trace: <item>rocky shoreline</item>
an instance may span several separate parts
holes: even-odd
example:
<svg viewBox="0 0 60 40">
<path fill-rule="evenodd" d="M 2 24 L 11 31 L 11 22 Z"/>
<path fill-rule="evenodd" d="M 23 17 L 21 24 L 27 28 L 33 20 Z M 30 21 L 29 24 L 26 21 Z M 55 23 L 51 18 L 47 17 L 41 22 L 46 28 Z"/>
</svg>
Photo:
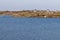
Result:
<svg viewBox="0 0 60 40">
<path fill-rule="evenodd" d="M 35 17 L 48 18 L 60 18 L 60 11 L 56 11 L 44 10 L 23 10 L 21 11 L 0 11 L 0 15 L 8 15 L 16 17 Z"/>
</svg>

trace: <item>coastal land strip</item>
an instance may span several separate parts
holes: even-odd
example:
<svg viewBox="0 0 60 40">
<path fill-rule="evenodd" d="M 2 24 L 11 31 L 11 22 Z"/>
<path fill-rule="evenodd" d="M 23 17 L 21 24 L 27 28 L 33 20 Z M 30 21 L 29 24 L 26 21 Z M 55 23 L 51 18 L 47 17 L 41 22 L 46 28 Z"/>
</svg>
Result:
<svg viewBox="0 0 60 40">
<path fill-rule="evenodd" d="M 0 11 L 0 15 L 9 15 L 15 17 L 34 17 L 47 18 L 60 18 L 60 11 L 56 11 L 44 10 L 23 10 L 21 11 Z"/>
</svg>

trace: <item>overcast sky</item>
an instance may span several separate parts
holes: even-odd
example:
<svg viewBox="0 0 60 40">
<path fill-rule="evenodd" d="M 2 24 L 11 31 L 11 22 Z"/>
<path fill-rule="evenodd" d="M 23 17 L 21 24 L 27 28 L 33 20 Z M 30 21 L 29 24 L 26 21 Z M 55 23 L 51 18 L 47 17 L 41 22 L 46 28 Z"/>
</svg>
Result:
<svg viewBox="0 0 60 40">
<path fill-rule="evenodd" d="M 56 10 L 60 10 L 60 0 L 0 0 L 0 10 L 23 10 L 36 9 L 45 9 Z"/>
</svg>

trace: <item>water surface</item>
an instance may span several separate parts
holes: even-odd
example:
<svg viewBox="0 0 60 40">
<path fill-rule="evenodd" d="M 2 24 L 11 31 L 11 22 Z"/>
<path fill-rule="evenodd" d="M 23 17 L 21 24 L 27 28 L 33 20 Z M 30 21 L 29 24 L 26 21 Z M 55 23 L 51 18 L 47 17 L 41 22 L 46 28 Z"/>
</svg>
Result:
<svg viewBox="0 0 60 40">
<path fill-rule="evenodd" d="M 14 17 L 6 16 L 0 16 L 0 40 L 60 40 L 60 18 L 20 18 L 22 17 L 19 18 L 15 17 L 17 18 Z"/>
</svg>

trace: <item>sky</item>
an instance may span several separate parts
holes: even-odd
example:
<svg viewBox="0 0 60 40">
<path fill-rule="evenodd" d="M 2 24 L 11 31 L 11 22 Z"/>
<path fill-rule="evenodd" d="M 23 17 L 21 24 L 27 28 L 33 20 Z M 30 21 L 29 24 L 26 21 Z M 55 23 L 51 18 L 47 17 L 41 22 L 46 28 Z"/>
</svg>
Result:
<svg viewBox="0 0 60 40">
<path fill-rule="evenodd" d="M 3 10 L 31 10 L 35 9 L 42 10 L 48 9 L 53 10 L 60 10 L 60 0 L 0 0 L 0 11 Z"/>
</svg>

